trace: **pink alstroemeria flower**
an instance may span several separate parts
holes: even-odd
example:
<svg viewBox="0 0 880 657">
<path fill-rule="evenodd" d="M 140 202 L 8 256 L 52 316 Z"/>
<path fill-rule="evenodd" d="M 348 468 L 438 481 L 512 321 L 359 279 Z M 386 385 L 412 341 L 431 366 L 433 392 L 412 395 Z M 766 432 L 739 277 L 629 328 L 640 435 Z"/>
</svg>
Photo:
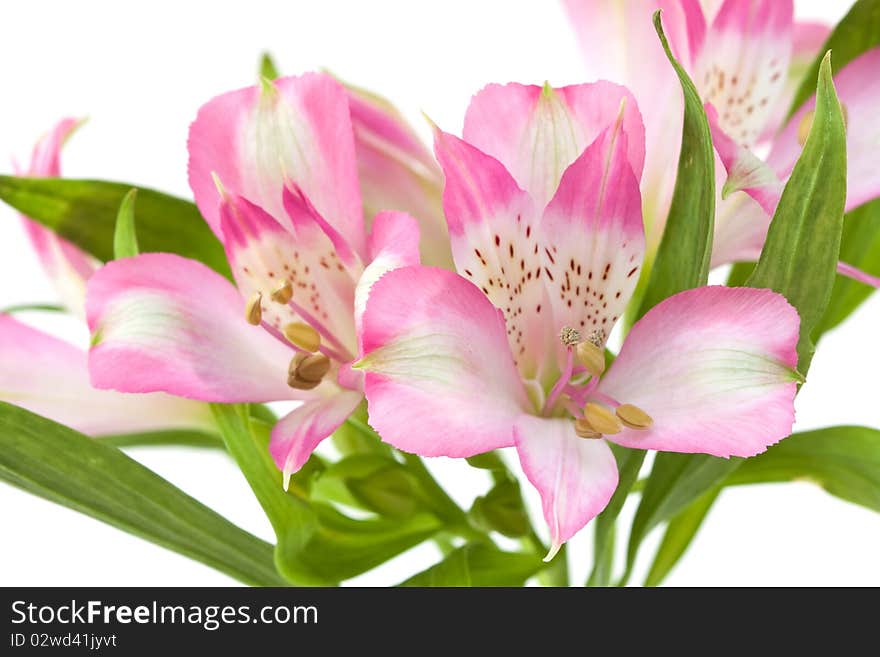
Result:
<svg viewBox="0 0 880 657">
<path fill-rule="evenodd" d="M 286 480 L 303 465 L 319 442 L 334 432 L 363 399 L 361 375 L 347 366 L 359 354 L 358 321 L 370 283 L 391 267 L 419 262 L 419 230 L 415 219 L 401 212 L 387 211 L 377 214 L 368 237 L 362 205 L 349 100 L 343 86 L 325 74 L 307 74 L 220 95 L 201 108 L 189 134 L 189 181 L 202 214 L 224 244 L 236 285 L 198 262 L 168 254 L 147 254 L 110 263 L 93 276 L 88 288 L 87 317 L 94 337 L 90 357 L 91 381 L 98 387 L 137 392 L 160 390 L 202 401 L 231 403 L 303 400 L 303 404 L 281 419 L 272 430 L 270 451 Z"/>
<path fill-rule="evenodd" d="M 676 169 L 668 164 L 675 161 L 680 147 L 683 106 L 679 83 L 660 46 L 650 16 L 661 8 L 664 28 L 677 59 L 686 68 L 707 106 L 716 148 L 725 167 L 717 166 L 718 188 L 712 266 L 758 259 L 783 184 L 799 155 L 811 122 L 814 97 L 789 122 L 783 122 L 797 87 L 830 32 L 826 26 L 794 21 L 792 0 L 727 0 L 701 3 L 696 0 L 564 0 L 581 42 L 591 75 L 625 84 L 632 89 L 644 110 L 647 138 L 646 170 L 643 189 L 650 243 L 659 241 L 671 197 Z M 880 102 L 880 81 L 874 73 L 880 61 L 880 48 L 872 49 L 836 72 L 835 84 L 848 118 L 848 210 L 880 195 L 880 171 L 875 165 L 875 151 L 880 139 L 880 123 L 875 119 Z M 877 287 L 880 280 L 841 262 L 839 272 Z M 766 165 L 750 152 L 757 148 L 769 152 Z M 754 199 L 736 191 L 747 190 Z"/>
<path fill-rule="evenodd" d="M 0 399 L 12 403 L 93 436 L 171 429 L 207 429 L 213 426 L 209 411 L 204 405 L 162 394 L 133 395 L 97 390 L 90 385 L 85 351 L 6 315 L 0 315 Z M 83 317 L 86 283 L 100 263 L 77 247 L 31 219 L 22 217 L 26 232 L 45 272 L 56 287 L 62 302 L 72 314 Z M 29 165 L 24 174 L 30 176 L 60 176 L 60 148 L 80 122 L 66 117 L 57 123 L 34 147 Z"/>
<path fill-rule="evenodd" d="M 610 371 L 604 374 L 604 345 L 615 322 L 622 314 L 636 284 L 645 249 L 638 177 L 644 156 L 642 123 L 630 93 L 608 82 L 554 89 L 520 85 L 490 86 L 475 96 L 465 118 L 464 141 L 436 129 L 435 150 L 446 178 L 443 200 L 458 273 L 427 267 L 403 267 L 385 274 L 372 288 L 363 318 L 363 358 L 355 367 L 364 370 L 370 422 L 385 440 L 403 450 L 429 456 L 463 457 L 515 445 L 526 476 L 540 492 L 553 546 L 548 557 L 606 506 L 619 480 L 614 456 L 603 438 L 628 447 L 749 457 L 791 433 L 799 317 L 783 297 L 769 290 L 704 286 L 664 300 L 634 325 Z"/>
</svg>

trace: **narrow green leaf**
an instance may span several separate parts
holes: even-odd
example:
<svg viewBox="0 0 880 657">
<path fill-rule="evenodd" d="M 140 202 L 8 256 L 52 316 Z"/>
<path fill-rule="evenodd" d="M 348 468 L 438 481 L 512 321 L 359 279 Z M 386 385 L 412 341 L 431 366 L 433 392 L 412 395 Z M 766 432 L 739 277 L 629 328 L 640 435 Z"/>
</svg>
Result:
<svg viewBox="0 0 880 657">
<path fill-rule="evenodd" d="M 797 310 L 801 320 L 798 369 L 805 374 L 814 350 L 809 334 L 826 310 L 834 280 L 841 236 L 846 189 L 845 131 L 841 109 L 831 80 L 830 55 L 826 55 L 818 80 L 816 113 L 811 131 L 803 151 L 784 190 L 770 227 L 760 258 L 746 284 L 751 287 L 770 288 L 784 295 Z M 740 459 L 725 460 L 706 455 L 658 453 L 632 526 L 628 548 L 625 582 L 632 570 L 641 541 L 657 525 L 673 517 L 714 486 L 720 483 L 742 463 Z"/>
<path fill-rule="evenodd" d="M 800 314 L 799 369 L 805 375 L 815 350 L 810 335 L 824 314 L 832 292 L 840 249 L 846 194 L 846 133 L 841 106 L 837 98 L 831 77 L 830 52 L 824 58 L 819 75 L 815 116 L 806 144 L 784 189 L 769 229 L 762 252 L 754 271 L 747 282 L 747 286 L 772 289 L 784 295 Z"/>
<path fill-rule="evenodd" d="M 114 259 L 133 257 L 139 254 L 139 249 L 137 240 L 134 209 L 137 192 L 137 188 L 133 188 L 126 194 L 121 203 L 118 211 L 114 234 Z"/>
<path fill-rule="evenodd" d="M 700 96 L 688 75 L 672 54 L 661 23 L 661 11 L 656 11 L 653 19 L 656 30 L 667 56 L 681 83 L 685 105 L 681 152 L 679 160 L 676 182 L 665 229 L 652 267 L 648 284 L 637 317 L 642 316 L 656 304 L 674 294 L 706 283 L 710 265 L 715 207 L 715 159 L 710 130 Z"/>
<path fill-rule="evenodd" d="M 721 486 L 716 486 L 699 497 L 669 522 L 651 568 L 645 582 L 645 586 L 657 586 L 662 582 L 686 551 L 721 490 Z"/>
<path fill-rule="evenodd" d="M 224 443 L 218 435 L 192 430 L 167 430 L 159 431 L 102 436 L 94 440 L 117 448 L 168 446 L 181 446 L 203 448 L 225 449 Z"/>
<path fill-rule="evenodd" d="M 125 183 L 54 178 L 25 178 L 0 175 L 0 199 L 29 217 L 41 223 L 102 261 L 113 260 L 114 236 L 118 211 L 123 199 L 133 186 Z M 140 188 L 138 194 L 138 233 L 140 249 L 145 252 L 171 252 L 200 261 L 228 277 L 232 277 L 223 248 L 193 203 L 152 190 Z"/>
<path fill-rule="evenodd" d="M 474 525 L 487 531 L 495 531 L 512 538 L 518 538 L 528 535 L 531 526 L 522 501 L 519 483 L 514 479 L 504 479 L 496 484 L 487 494 L 476 498 L 468 514 Z"/>
<path fill-rule="evenodd" d="M 834 496 L 880 512 L 880 429 L 856 426 L 838 426 L 795 434 L 768 449 L 765 453 L 747 460 L 726 480 L 725 485 L 736 485 L 775 482 L 808 481 L 818 485 Z"/>
<path fill-rule="evenodd" d="M 613 563 L 605 563 L 605 559 L 613 561 L 613 538 L 615 531 L 616 520 L 632 488 L 636 482 L 646 455 L 645 451 L 625 448 L 611 444 L 617 463 L 619 477 L 618 486 L 607 506 L 594 521 L 594 564 L 587 583 L 588 586 L 607 586 L 611 580 Z"/>
<path fill-rule="evenodd" d="M 15 406 L 0 402 L 0 479 L 34 494 L 85 514 L 213 567 L 245 583 L 257 585 L 280 586 L 286 584 L 273 567 L 272 546 L 242 530 L 115 448 Z"/>
<path fill-rule="evenodd" d="M 732 287 L 740 287 L 745 286 L 746 282 L 754 270 L 755 264 L 754 262 L 740 262 L 738 263 L 734 263 L 728 276 L 726 283 L 727 286 Z"/>
<path fill-rule="evenodd" d="M 840 260 L 876 276 L 880 276 L 880 199 L 876 199 L 849 212 L 844 218 L 840 252 Z M 813 331 L 813 342 L 817 343 L 824 333 L 839 325 L 874 292 L 875 288 L 838 274 L 835 280 L 830 302 L 821 320 Z"/>
<path fill-rule="evenodd" d="M 789 113 L 790 118 L 815 92 L 815 84 L 825 53 L 833 50 L 833 73 L 839 71 L 858 56 L 880 44 L 880 0 L 857 0 L 846 15 L 837 25 L 821 49 L 820 54 L 806 73 L 792 103 Z"/>
<path fill-rule="evenodd" d="M 261 56 L 259 70 L 260 77 L 270 80 L 274 80 L 281 76 L 271 54 L 268 52 L 264 52 Z"/>
<path fill-rule="evenodd" d="M 410 587 L 421 586 L 425 587 L 520 586 L 545 565 L 540 558 L 532 554 L 505 552 L 484 544 L 469 544 L 454 550 L 440 562 L 406 580 L 399 586 Z"/>
<path fill-rule="evenodd" d="M 393 517 L 403 517 L 411 515 L 423 506 L 417 483 L 401 463 L 392 458 L 378 454 L 356 454 L 344 458 L 322 471 L 314 483 L 312 491 L 313 497 L 339 503 Z"/>
<path fill-rule="evenodd" d="M 715 157 L 708 123 L 700 96 L 683 67 L 675 60 L 662 28 L 660 11 L 654 13 L 654 24 L 667 56 L 680 80 L 685 102 L 681 150 L 675 188 L 667 222 L 638 315 L 642 316 L 656 304 L 677 293 L 706 284 L 710 266 L 715 207 Z M 692 456 L 658 454 L 630 532 L 628 552 L 627 574 L 631 571 L 636 553 L 643 538 L 653 525 L 656 501 L 648 494 L 656 491 L 670 492 L 670 481 L 676 481 L 676 473 L 687 470 L 687 461 Z M 668 472 L 664 472 L 667 461 L 666 457 L 672 457 Z M 603 545 L 599 544 L 597 554 L 602 554 Z M 635 481 L 636 472 L 630 484 Z"/>
</svg>

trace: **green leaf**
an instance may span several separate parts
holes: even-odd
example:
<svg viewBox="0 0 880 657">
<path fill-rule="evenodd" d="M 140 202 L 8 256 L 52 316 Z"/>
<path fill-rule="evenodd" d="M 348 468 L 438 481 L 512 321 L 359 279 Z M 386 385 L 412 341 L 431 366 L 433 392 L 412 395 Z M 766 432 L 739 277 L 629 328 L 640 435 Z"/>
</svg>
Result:
<svg viewBox="0 0 880 657">
<path fill-rule="evenodd" d="M 804 148 L 785 187 L 770 226 L 759 260 L 746 284 L 751 287 L 768 288 L 784 295 L 800 314 L 800 339 L 798 345 L 798 364 L 800 372 L 806 374 L 814 351 L 810 333 L 822 318 L 829 303 L 835 277 L 840 249 L 846 193 L 846 131 L 841 107 L 836 95 L 831 77 L 830 52 L 825 56 L 819 75 L 815 118 Z"/>
<path fill-rule="evenodd" d="M 795 434 L 768 449 L 765 453 L 747 460 L 726 480 L 725 485 L 736 485 L 773 482 L 809 481 L 818 485 L 834 496 L 880 512 L 880 429 L 856 426 L 838 426 Z"/>
<path fill-rule="evenodd" d="M 706 284 L 710 265 L 715 207 L 714 153 L 709 126 L 700 96 L 686 72 L 674 58 L 662 28 L 659 10 L 654 15 L 654 24 L 667 56 L 678 76 L 683 90 L 685 105 L 681 150 L 675 188 L 667 222 L 638 316 L 642 316 L 656 304 L 677 293 Z M 654 523 L 656 501 L 648 494 L 655 491 L 669 493 L 669 481 L 675 481 L 674 473 L 687 469 L 686 462 L 692 456 L 658 454 L 630 532 L 628 551 L 627 577 L 632 568 L 635 555 L 642 540 Z M 603 553 L 604 547 L 601 543 L 596 545 L 598 556 Z M 666 457 L 673 457 L 666 473 Z M 684 463 L 674 463 L 676 458 L 683 459 Z M 636 480 L 637 468 L 630 485 Z"/>
<path fill-rule="evenodd" d="M 645 586 L 658 586 L 665 578 L 686 551 L 721 490 L 721 486 L 716 486 L 699 497 L 669 522 L 651 568 L 645 582 Z"/>
<path fill-rule="evenodd" d="M 815 92 L 815 82 L 819 73 L 825 53 L 833 50 L 833 73 L 839 71 L 858 56 L 880 44 L 880 0 L 857 0 L 843 19 L 838 23 L 821 49 L 820 54 L 806 73 L 792 103 L 789 113 L 790 118 Z"/>
<path fill-rule="evenodd" d="M 29 217 L 41 223 L 102 261 L 113 260 L 114 235 L 118 211 L 123 199 L 133 186 L 129 184 L 112 182 L 53 178 L 25 178 L 0 175 L 0 199 Z M 227 277 L 231 275 L 222 245 L 210 229 L 193 203 L 152 190 L 140 188 L 138 194 L 138 234 L 140 247 L 143 252 L 171 252 L 200 261 Z"/>
<path fill-rule="evenodd" d="M 530 527 L 529 519 L 523 506 L 519 483 L 513 479 L 504 479 L 496 484 L 487 494 L 476 498 L 469 513 L 471 519 L 474 525 L 487 531 L 495 531 L 512 538 L 517 538 L 525 536 L 529 533 Z"/>
<path fill-rule="evenodd" d="M 388 444 L 383 442 L 367 423 L 367 415 L 366 404 L 364 401 L 332 435 L 332 441 L 337 450 L 343 455 L 365 454 L 370 453 L 379 454 L 392 459 L 392 448 Z"/>
<path fill-rule="evenodd" d="M 636 482 L 646 455 L 646 451 L 624 448 L 610 443 L 616 459 L 618 470 L 618 486 L 605 509 L 597 517 L 594 522 L 594 564 L 587 583 L 588 586 L 608 586 L 611 580 L 613 565 L 613 548 L 616 520 L 633 486 Z"/>
<path fill-rule="evenodd" d="M 260 77 L 270 80 L 274 80 L 280 77 L 278 69 L 270 53 L 265 51 L 261 56 L 259 70 Z"/>
<path fill-rule="evenodd" d="M 20 312 L 30 312 L 34 311 L 51 312 L 66 312 L 66 307 L 56 304 L 15 304 L 17 305 L 8 306 L 0 310 L 0 314 L 12 314 Z"/>
<path fill-rule="evenodd" d="M 744 286 L 754 270 L 755 264 L 754 262 L 740 262 L 738 263 L 734 263 L 728 276 L 726 283 L 727 286 L 732 287 L 740 287 Z"/>
<path fill-rule="evenodd" d="M 0 402 L 0 479 L 34 494 L 85 514 L 213 567 L 245 583 L 256 585 L 281 586 L 285 583 L 274 569 L 272 557 L 272 546 L 242 530 L 115 448 L 15 406 Z"/>
<path fill-rule="evenodd" d="M 356 454 L 344 458 L 340 461 L 326 468 L 315 481 L 312 496 L 329 500 L 393 517 L 402 517 L 412 515 L 422 506 L 416 480 L 406 470 L 402 464 L 392 458 L 377 454 Z"/>
<path fill-rule="evenodd" d="M 139 254 L 136 232 L 134 211 L 137 188 L 132 188 L 125 196 L 121 202 L 117 216 L 114 235 L 114 259 L 133 257 Z"/>
<path fill-rule="evenodd" d="M 880 276 L 880 199 L 876 199 L 851 211 L 845 215 L 840 250 L 840 260 L 876 276 Z M 838 274 L 835 280 L 830 302 L 821 320 L 814 329 L 812 339 L 816 344 L 823 334 L 841 323 L 874 292 L 875 288 Z"/>
<path fill-rule="evenodd" d="M 830 57 L 826 55 L 818 80 L 816 113 L 809 138 L 778 203 L 760 258 L 746 284 L 751 287 L 770 288 L 784 295 L 799 313 L 801 322 L 798 350 L 800 372 L 807 373 L 813 351 L 810 333 L 825 311 L 834 281 L 841 235 L 846 191 L 845 131 L 841 109 L 831 80 Z M 726 460 L 706 455 L 658 453 L 633 523 L 628 549 L 625 582 L 632 570 L 641 540 L 657 525 L 673 517 L 714 486 L 720 483 L 743 462 L 739 459 Z"/>
<path fill-rule="evenodd" d="M 455 550 L 448 555 L 442 561 L 404 581 L 400 586 L 409 587 L 459 587 L 520 586 L 545 565 L 538 557 L 532 554 L 504 552 L 485 544 L 469 544 Z"/>
<path fill-rule="evenodd" d="M 246 408 L 239 406 L 213 404 L 212 409 L 230 453 L 243 472 L 275 531 L 277 540 L 275 563 L 279 571 L 292 582 L 300 584 L 331 584 L 352 577 L 383 563 L 432 536 L 443 526 L 433 514 L 417 513 L 405 519 L 385 519 L 355 520 L 344 515 L 327 505 L 307 500 L 307 486 L 301 479 L 303 471 L 291 477 L 288 492 L 283 491 L 282 476 L 269 455 L 268 446 L 271 425 L 249 419 Z"/>
<path fill-rule="evenodd" d="M 685 106 L 681 149 L 675 186 L 667 221 L 637 317 L 642 316 L 656 304 L 676 293 L 706 284 L 710 265 L 715 208 L 715 159 L 710 130 L 700 96 L 686 72 L 673 56 L 662 27 L 660 10 L 653 17 L 655 27 L 664 49 L 681 83 Z"/>
<path fill-rule="evenodd" d="M 120 448 L 155 446 L 178 446 L 225 449 L 223 441 L 215 434 L 192 430 L 164 430 L 159 431 L 101 436 L 94 439 L 98 442 Z"/>
</svg>

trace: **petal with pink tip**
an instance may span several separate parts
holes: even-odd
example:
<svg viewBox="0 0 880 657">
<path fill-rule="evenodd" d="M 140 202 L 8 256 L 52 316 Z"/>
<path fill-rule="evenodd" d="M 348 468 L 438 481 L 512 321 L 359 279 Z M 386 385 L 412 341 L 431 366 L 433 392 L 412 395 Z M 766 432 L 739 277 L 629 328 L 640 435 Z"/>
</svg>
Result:
<svg viewBox="0 0 880 657">
<path fill-rule="evenodd" d="M 529 405 L 509 349 L 502 315 L 475 286 L 452 272 L 430 267 L 405 267 L 388 272 L 373 286 L 363 318 L 363 359 L 355 366 L 366 372 L 365 385 L 370 423 L 385 440 L 402 450 L 428 456 L 466 457 L 513 444 L 512 423 Z"/>
<path fill-rule="evenodd" d="M 740 144 L 749 147 L 755 144 L 769 120 L 777 102 L 784 90 L 787 72 L 792 53 L 793 13 L 793 0 L 725 0 L 714 19 L 706 37 L 705 46 L 696 58 L 693 79 L 704 100 L 711 103 L 718 109 L 720 127 Z"/>
<path fill-rule="evenodd" d="M 417 221 L 408 214 L 400 212 L 384 211 L 376 216 L 368 242 L 368 250 L 372 261 L 365 269 L 358 282 L 355 293 L 355 319 L 359 336 L 361 335 L 362 317 L 367 304 L 370 291 L 376 282 L 389 271 L 406 266 L 414 266 L 419 264 L 419 226 Z"/>
<path fill-rule="evenodd" d="M 281 198 L 285 177 L 291 179 L 306 193 L 322 216 L 337 230 L 347 236 L 357 251 L 362 254 L 365 237 L 351 122 L 346 91 L 338 82 L 325 74 L 308 74 L 284 78 L 218 96 L 202 107 L 190 129 L 189 142 L 189 178 L 199 209 L 219 236 L 218 194 L 210 174 L 216 173 L 229 191 L 249 198 L 280 220 L 286 220 Z"/>
<path fill-rule="evenodd" d="M 45 272 L 52 281 L 64 306 L 73 313 L 81 317 L 85 314 L 83 309 L 86 282 L 100 264 L 97 260 L 42 225 L 22 215 L 25 230 Z M 55 177 L 61 175 L 60 156 L 61 148 L 72 133 L 81 123 L 80 119 L 66 118 L 60 121 L 45 135 L 38 141 L 33 150 L 27 175 L 38 177 Z"/>
<path fill-rule="evenodd" d="M 661 8 L 663 26 L 675 56 L 687 70 L 691 68 L 693 56 L 701 49 L 706 29 L 705 19 L 698 0 L 657 0 L 650 2 L 623 0 L 565 0 L 565 6 L 584 52 L 588 80 L 608 80 L 626 86 L 638 100 L 645 126 L 646 152 L 642 189 L 646 210 L 646 225 L 653 240 L 659 239 L 671 197 L 677 168 L 669 163 L 677 162 L 680 150 L 682 117 L 684 108 L 680 84 L 662 48 L 652 22 L 652 13 Z"/>
<path fill-rule="evenodd" d="M 354 135 L 360 185 L 365 217 L 368 221 L 382 210 L 394 210 L 407 212 L 419 221 L 421 256 L 423 264 L 453 269 L 446 223 L 441 200 L 443 181 L 442 173 L 431 153 L 394 106 L 386 99 L 361 89 L 347 86 Z"/>
<path fill-rule="evenodd" d="M 601 133 L 597 139 L 566 171 L 556 195 L 546 209 L 542 221 L 545 265 L 555 327 L 569 326 L 582 332 L 585 337 L 594 331 L 604 343 L 617 319 L 624 311 L 638 280 L 645 248 L 639 185 L 627 155 L 628 135 L 619 122 Z"/>
<path fill-rule="evenodd" d="M 725 199 L 716 198 L 716 211 L 711 264 L 712 268 L 735 262 L 756 262 L 764 245 L 771 218 L 753 198 L 744 193 L 737 193 Z M 720 187 L 716 184 L 716 191 Z"/>
<path fill-rule="evenodd" d="M 210 429 L 213 425 L 210 412 L 205 405 L 159 393 L 136 395 L 95 389 L 90 385 L 86 352 L 18 321 L 7 315 L 0 314 L 0 359 L 4 365 L 0 369 L 0 400 L 15 404 L 92 436 L 172 429 Z"/>
<path fill-rule="evenodd" d="M 847 210 L 852 209 L 880 195 L 880 176 L 877 165 L 877 151 L 880 144 L 880 123 L 877 119 L 877 109 L 880 105 L 880 77 L 877 73 L 880 68 L 880 46 L 865 53 L 842 68 L 834 77 L 834 83 L 839 99 L 844 107 L 847 126 Z M 781 177 L 788 178 L 803 148 L 797 137 L 809 127 L 815 104 L 815 96 L 803 106 L 791 119 L 774 143 L 768 159 L 769 164 Z"/>
<path fill-rule="evenodd" d="M 171 254 L 143 254 L 136 257 L 111 262 L 98 271 L 89 282 L 86 307 L 93 345 L 89 355 L 89 369 L 94 387 L 130 392 L 162 391 L 188 398 L 216 402 L 257 402 L 301 398 L 287 384 L 287 369 L 294 351 L 262 329 L 248 324 L 244 315 L 244 301 L 234 286 L 221 276 L 200 263 Z"/>
<path fill-rule="evenodd" d="M 604 509 L 617 487 L 618 473 L 614 455 L 604 440 L 582 439 L 575 434 L 573 421 L 566 419 L 551 419 L 525 415 L 519 418 L 514 428 L 516 447 L 524 473 L 541 495 L 543 514 L 550 530 L 552 545 L 546 560 L 551 559 L 561 546 Z"/>
<path fill-rule="evenodd" d="M 363 398 L 363 393 L 345 390 L 320 399 L 306 401 L 279 421 L 272 430 L 269 451 L 277 466 L 284 473 L 284 488 L 287 489 L 289 477 L 303 466 L 319 443 L 332 434 L 358 406 Z"/>
<path fill-rule="evenodd" d="M 623 87 L 605 81 L 553 89 L 548 84 L 543 87 L 511 83 L 506 85 L 488 85 L 473 98 L 466 114 L 463 136 L 464 140 L 501 161 L 520 186 L 530 194 L 539 208 L 545 206 L 555 193 L 564 171 L 605 128 L 617 120 L 623 102 L 625 127 L 633 136 L 629 155 L 634 170 L 640 177 L 644 160 L 644 130 L 635 98 Z"/>
<path fill-rule="evenodd" d="M 224 244 L 241 296 L 249 300 L 257 291 L 263 295 L 263 323 L 279 332 L 290 322 L 305 322 L 314 326 L 333 350 L 341 352 L 344 361 L 355 352 L 355 338 L 352 312 L 354 297 L 354 278 L 339 256 L 336 248 L 321 228 L 305 210 L 296 213 L 293 229 L 284 227 L 261 208 L 242 197 L 226 195 L 221 206 L 221 224 Z M 294 294 L 288 304 L 272 300 L 272 295 L 287 280 Z"/>
<path fill-rule="evenodd" d="M 518 185 L 500 162 L 460 139 L 435 129 L 435 151 L 446 176 L 443 200 L 450 233 L 453 255 L 458 272 L 479 287 L 493 304 L 504 313 L 512 353 L 519 369 L 525 378 L 540 378 L 542 365 L 556 329 L 548 321 L 549 304 L 542 279 L 546 273 L 543 268 L 538 222 L 539 214 L 533 201 Z"/>
<path fill-rule="evenodd" d="M 627 447 L 691 453 L 705 453 L 720 457 L 756 455 L 790 434 L 794 418 L 793 403 L 799 377 L 796 371 L 799 316 L 782 296 L 770 290 L 713 286 L 684 291 L 660 303 L 635 324 L 610 370 L 601 381 L 598 390 L 621 403 L 634 404 L 653 417 L 653 426 L 647 430 L 626 429 L 607 438 Z"/>
</svg>

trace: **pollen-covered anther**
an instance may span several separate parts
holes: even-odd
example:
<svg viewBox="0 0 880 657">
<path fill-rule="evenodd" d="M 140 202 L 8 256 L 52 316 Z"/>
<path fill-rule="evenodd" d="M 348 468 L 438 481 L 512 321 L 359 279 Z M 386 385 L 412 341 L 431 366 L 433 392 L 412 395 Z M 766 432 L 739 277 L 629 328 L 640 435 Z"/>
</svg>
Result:
<svg viewBox="0 0 880 657">
<path fill-rule="evenodd" d="M 592 376 L 597 377 L 601 376 L 605 369 L 605 357 L 604 350 L 589 341 L 585 341 L 578 344 L 576 348 L 576 355 L 578 360 Z"/>
<path fill-rule="evenodd" d="M 619 433 L 622 429 L 621 421 L 609 410 L 605 406 L 592 402 L 585 404 L 584 413 L 584 418 L 594 430 L 602 434 L 614 434 Z"/>
<path fill-rule="evenodd" d="M 250 298 L 246 304 L 245 309 L 245 317 L 248 322 L 253 325 L 260 325 L 262 320 L 262 292 L 256 291 Z"/>
<path fill-rule="evenodd" d="M 317 352 L 321 345 L 321 339 L 319 334 L 314 328 L 307 324 L 300 322 L 287 323 L 283 328 L 283 334 L 293 345 L 308 352 Z"/>
<path fill-rule="evenodd" d="M 586 419 L 576 419 L 574 424 L 575 432 L 578 437 L 586 439 L 597 439 L 602 437 L 602 434 L 594 429 Z"/>
<path fill-rule="evenodd" d="M 291 360 L 288 371 L 288 385 L 294 389 L 310 390 L 318 386 L 329 370 L 331 363 L 329 358 L 323 354 L 311 354 L 299 353 Z"/>
<path fill-rule="evenodd" d="M 629 428 L 637 430 L 645 430 L 650 428 L 653 424 L 653 419 L 647 413 L 637 406 L 630 404 L 622 404 L 616 408 L 616 414 L 622 424 Z"/>
<path fill-rule="evenodd" d="M 284 278 L 271 293 L 271 299 L 275 302 L 284 305 L 288 304 L 293 296 L 293 288 L 291 282 Z"/>
<path fill-rule="evenodd" d="M 570 347 L 577 345 L 583 339 L 579 331 L 569 326 L 566 326 L 561 329 L 559 337 L 561 341 L 565 346 Z"/>
</svg>

